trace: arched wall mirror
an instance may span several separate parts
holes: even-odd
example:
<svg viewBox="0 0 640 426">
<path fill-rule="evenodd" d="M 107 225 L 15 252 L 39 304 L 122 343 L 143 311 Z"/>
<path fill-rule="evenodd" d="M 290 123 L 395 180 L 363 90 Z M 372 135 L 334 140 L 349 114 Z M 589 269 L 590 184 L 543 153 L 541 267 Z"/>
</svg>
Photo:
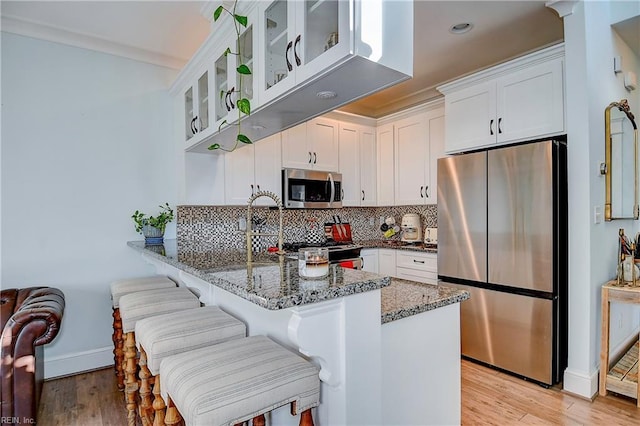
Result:
<svg viewBox="0 0 640 426">
<path fill-rule="evenodd" d="M 617 219 L 638 219 L 640 212 L 638 197 L 638 134 L 636 123 L 626 98 L 618 102 L 612 102 L 605 110 L 605 165 L 601 172 L 605 175 L 605 220 L 609 221 Z"/>
</svg>

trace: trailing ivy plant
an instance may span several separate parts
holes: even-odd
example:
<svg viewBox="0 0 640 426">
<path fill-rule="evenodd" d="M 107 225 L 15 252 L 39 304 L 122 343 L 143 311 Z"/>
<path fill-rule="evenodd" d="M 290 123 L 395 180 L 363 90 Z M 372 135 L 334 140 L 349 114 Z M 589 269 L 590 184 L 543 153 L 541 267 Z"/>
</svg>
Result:
<svg viewBox="0 0 640 426">
<path fill-rule="evenodd" d="M 149 216 L 136 210 L 131 217 L 134 220 L 136 232 L 141 233 L 144 226 L 151 226 L 160 229 L 164 233 L 167 224 L 174 219 L 174 215 L 173 208 L 172 210 L 167 202 L 165 205 L 160 205 L 160 213 L 156 216 Z"/>
<path fill-rule="evenodd" d="M 242 97 L 242 89 L 244 76 L 252 74 L 251 69 L 246 64 L 242 63 L 241 38 L 241 33 L 242 29 L 247 27 L 248 23 L 247 16 L 237 14 L 236 11 L 238 0 L 234 0 L 233 6 L 230 10 L 221 5 L 214 11 L 214 23 L 218 20 L 223 13 L 228 14 L 233 20 L 233 24 L 236 35 L 236 50 L 234 53 L 228 46 L 224 53 L 224 56 L 232 55 L 236 55 L 239 61 L 236 71 L 239 75 L 237 90 L 234 88 L 227 92 L 220 90 L 220 98 L 234 93 L 238 93 L 239 98 L 236 102 L 238 112 L 237 131 L 235 143 L 231 149 L 226 149 L 216 142 L 207 148 L 210 150 L 215 150 L 220 149 L 224 151 L 233 151 L 238 145 L 238 143 L 251 144 L 252 142 L 250 138 L 241 132 L 241 120 L 242 114 L 250 115 L 251 109 L 251 104 L 249 99 Z M 226 119 L 219 125 L 218 132 L 225 125 L 229 124 Z"/>
</svg>

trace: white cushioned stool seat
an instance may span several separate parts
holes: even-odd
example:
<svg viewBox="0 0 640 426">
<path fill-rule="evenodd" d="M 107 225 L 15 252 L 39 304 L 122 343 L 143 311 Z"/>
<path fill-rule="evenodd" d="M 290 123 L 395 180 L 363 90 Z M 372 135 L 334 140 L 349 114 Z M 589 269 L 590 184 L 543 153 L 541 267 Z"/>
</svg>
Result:
<svg viewBox="0 0 640 426">
<path fill-rule="evenodd" d="M 154 376 L 158 375 L 161 361 L 168 356 L 224 342 L 228 340 L 246 337 L 246 328 L 244 323 L 226 313 L 216 306 L 207 306 L 150 317 L 138 321 L 135 326 L 136 343 L 138 348 L 144 348 L 147 358 L 147 367 Z"/>
<path fill-rule="evenodd" d="M 179 287 L 135 292 L 123 295 L 120 299 L 119 304 L 120 313 L 122 321 L 122 329 L 124 333 L 134 332 L 136 322 L 147 317 L 188 309 L 200 307 L 200 300 L 189 289 L 182 287 Z"/>
<path fill-rule="evenodd" d="M 319 405 L 319 368 L 310 362 L 282 347 L 265 336 L 251 336 L 165 358 L 161 363 L 160 372 L 162 379 L 162 395 L 168 403 L 169 396 L 188 425 L 234 425 L 291 402 L 296 402 L 296 410 L 300 412 Z"/>
<path fill-rule="evenodd" d="M 160 275 L 119 280 L 110 283 L 110 288 L 113 308 L 119 308 L 119 301 L 122 295 L 134 292 L 166 288 L 174 288 L 178 285 L 168 277 Z"/>
</svg>

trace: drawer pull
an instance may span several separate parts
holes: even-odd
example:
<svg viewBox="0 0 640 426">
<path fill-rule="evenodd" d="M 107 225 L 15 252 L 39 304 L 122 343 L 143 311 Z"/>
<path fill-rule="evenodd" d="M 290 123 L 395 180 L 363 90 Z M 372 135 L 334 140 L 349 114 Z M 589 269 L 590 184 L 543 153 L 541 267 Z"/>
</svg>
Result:
<svg viewBox="0 0 640 426">
<path fill-rule="evenodd" d="M 421 261 L 414 259 L 413 260 L 414 263 L 419 263 L 423 264 L 426 262 L 423 260 Z"/>
</svg>

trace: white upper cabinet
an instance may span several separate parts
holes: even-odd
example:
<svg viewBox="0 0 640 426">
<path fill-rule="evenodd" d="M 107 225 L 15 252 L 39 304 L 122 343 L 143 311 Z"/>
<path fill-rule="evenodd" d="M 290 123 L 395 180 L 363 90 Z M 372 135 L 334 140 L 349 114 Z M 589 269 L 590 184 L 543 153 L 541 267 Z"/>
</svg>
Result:
<svg viewBox="0 0 640 426">
<path fill-rule="evenodd" d="M 238 101 L 244 99 L 249 101 L 252 108 L 259 102 L 254 89 L 254 76 L 261 71 L 254 55 L 258 35 L 257 26 L 257 10 L 253 9 L 247 16 L 247 27 L 239 26 L 241 30 L 239 39 L 233 34 L 226 43 L 221 44 L 219 51 L 213 62 L 213 67 L 215 78 L 214 88 L 215 100 L 215 131 L 235 121 L 244 116 L 240 111 Z M 241 74 L 236 71 L 241 64 L 247 66 L 252 74 Z M 225 54 L 227 47 L 231 50 L 231 54 Z"/>
<path fill-rule="evenodd" d="M 280 134 L 275 134 L 247 146 L 243 146 L 224 155 L 225 159 L 225 205 L 245 205 L 250 197 L 258 191 L 270 191 L 280 196 L 281 190 L 281 143 Z M 256 205 L 276 205 L 270 198 L 262 197 L 256 200 Z"/>
<path fill-rule="evenodd" d="M 445 119 L 443 107 L 437 107 L 426 111 L 417 113 L 393 122 L 394 132 L 394 180 L 395 205 L 414 205 L 435 204 L 437 200 L 437 159 L 444 156 Z"/>
<path fill-rule="evenodd" d="M 332 0 L 302 1 L 277 0 L 272 2 L 263 2 L 260 7 L 260 16 L 263 33 L 262 40 L 264 44 L 262 61 L 263 69 L 259 84 L 261 99 L 266 103 L 308 79 L 349 54 L 349 2 Z"/>
<path fill-rule="evenodd" d="M 376 136 L 376 143 L 377 147 L 376 151 L 377 193 L 377 206 L 390 206 L 394 205 L 395 193 L 394 176 L 395 172 L 394 151 L 394 135 L 395 129 L 393 124 L 386 124 L 377 127 Z"/>
<path fill-rule="evenodd" d="M 192 84 L 184 92 L 184 130 L 185 140 L 188 141 L 195 137 L 199 139 L 202 134 L 206 133 L 209 128 L 209 110 L 210 112 L 209 99 L 210 90 L 209 83 L 209 70 L 205 69 Z"/>
<path fill-rule="evenodd" d="M 428 124 L 423 113 L 397 121 L 395 125 L 395 148 L 394 152 L 395 164 L 395 205 L 408 205 L 425 204 L 425 189 L 427 178 L 430 174 L 428 168 L 429 145 L 428 136 Z"/>
<path fill-rule="evenodd" d="M 445 151 L 449 153 L 462 152 L 496 145 L 523 141 L 561 134 L 565 132 L 564 93 L 564 48 L 562 44 L 544 49 L 526 56 L 447 84 L 437 88 L 445 95 L 446 127 Z"/>
<path fill-rule="evenodd" d="M 342 175 L 342 198 L 343 206 L 376 206 L 376 151 L 375 128 L 346 122 L 341 122 L 339 126 L 339 149 L 340 171 Z"/>
<path fill-rule="evenodd" d="M 335 109 L 354 100 L 410 78 L 413 72 L 413 2 L 389 0 L 370 1 L 346 0 L 306 0 L 242 1 L 238 2 L 238 13 L 248 16 L 249 29 L 244 30 L 242 45 L 251 40 L 250 48 L 245 47 L 246 61 L 253 64 L 249 87 L 242 87 L 242 96 L 252 96 L 252 108 L 250 116 L 242 117 L 242 132 L 253 140 L 268 136 Z M 191 152 L 217 153 L 206 148 L 215 143 L 228 148 L 234 144 L 236 136 L 235 125 L 218 127 L 226 119 L 228 123 L 237 122 L 237 99 L 226 94 L 237 87 L 235 55 L 221 56 L 227 47 L 235 50 L 236 39 L 231 17 L 224 13 L 214 25 L 211 35 L 174 82 L 170 91 L 175 96 L 183 96 L 201 74 L 195 74 L 205 66 L 209 71 L 209 102 L 222 109 L 209 111 L 209 132 L 189 140 L 186 149 Z M 185 101 L 186 131 L 190 129 L 194 114 L 194 107 Z M 185 96 L 196 104 L 197 95 L 193 91 Z"/>
<path fill-rule="evenodd" d="M 282 167 L 338 172 L 338 121 L 320 117 L 293 127 L 282 132 Z"/>
</svg>

